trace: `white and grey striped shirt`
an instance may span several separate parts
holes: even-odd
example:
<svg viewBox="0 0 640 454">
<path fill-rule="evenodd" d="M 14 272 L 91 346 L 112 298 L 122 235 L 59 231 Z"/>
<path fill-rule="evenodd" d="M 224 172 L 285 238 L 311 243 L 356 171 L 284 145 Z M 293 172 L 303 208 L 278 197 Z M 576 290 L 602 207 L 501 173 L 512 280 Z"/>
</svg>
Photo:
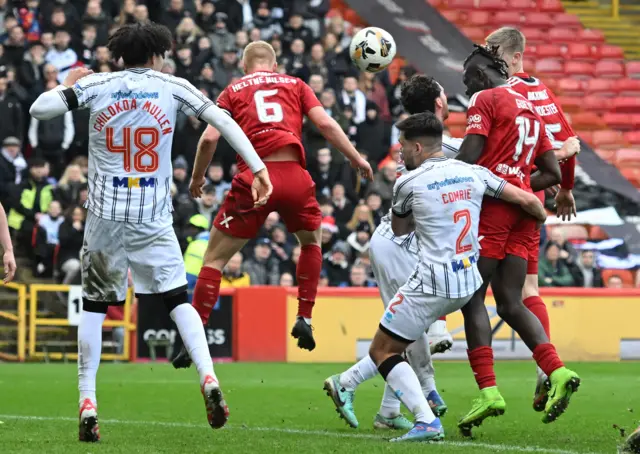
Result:
<svg viewBox="0 0 640 454">
<path fill-rule="evenodd" d="M 441 157 L 428 159 L 417 169 L 403 176 L 395 183 L 392 215 L 403 218 L 412 214 L 415 222 L 415 233 L 419 244 L 418 267 L 407 283 L 412 288 L 428 294 L 448 298 L 462 298 L 473 294 L 483 282 L 476 264 L 479 251 L 478 229 L 482 200 L 485 195 L 499 198 L 507 182 L 483 167 L 467 164 L 461 161 Z"/>
<path fill-rule="evenodd" d="M 89 194 L 85 207 L 97 216 L 115 221 L 138 223 L 151 222 L 173 211 L 170 194 L 172 179 L 171 153 L 178 109 L 189 115 L 199 116 L 213 103 L 191 84 L 185 80 L 144 68 L 135 68 L 113 73 L 94 74 L 81 79 L 73 88 L 78 100 L 78 107 L 90 108 L 89 141 Z M 61 90 L 61 97 L 67 102 Z"/>
<path fill-rule="evenodd" d="M 391 210 L 387 214 L 383 216 L 378 227 L 377 226 L 376 232 L 383 237 L 386 238 L 403 247 L 414 254 L 418 254 L 418 243 L 413 232 L 407 235 L 399 236 L 395 236 L 391 228 Z M 445 155 L 450 158 L 455 158 L 459 151 L 460 146 L 463 140 L 459 138 L 454 138 L 447 136 L 443 136 L 442 141 L 442 150 Z M 398 164 L 398 175 L 403 175 L 408 172 L 403 164 Z"/>
</svg>

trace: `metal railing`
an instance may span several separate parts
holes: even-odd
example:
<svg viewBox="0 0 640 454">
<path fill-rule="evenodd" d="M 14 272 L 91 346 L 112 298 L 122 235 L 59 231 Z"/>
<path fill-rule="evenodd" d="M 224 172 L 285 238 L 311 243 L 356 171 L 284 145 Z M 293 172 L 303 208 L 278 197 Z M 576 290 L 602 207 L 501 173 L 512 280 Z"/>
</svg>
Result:
<svg viewBox="0 0 640 454">
<path fill-rule="evenodd" d="M 24 361 L 26 352 L 26 321 L 27 315 L 26 308 L 27 286 L 23 284 L 11 283 L 3 285 L 0 281 L 3 288 L 9 289 L 17 291 L 17 295 L 16 314 L 5 311 L 0 311 L 0 319 L 6 320 L 10 322 L 15 322 L 17 326 L 16 335 L 16 354 L 0 352 L 0 359 L 12 361 Z"/>
</svg>

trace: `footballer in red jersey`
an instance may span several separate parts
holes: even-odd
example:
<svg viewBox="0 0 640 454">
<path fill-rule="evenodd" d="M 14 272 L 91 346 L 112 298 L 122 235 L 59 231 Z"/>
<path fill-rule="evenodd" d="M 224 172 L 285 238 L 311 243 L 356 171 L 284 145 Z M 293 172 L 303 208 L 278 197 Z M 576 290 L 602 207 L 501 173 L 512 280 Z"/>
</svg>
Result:
<svg viewBox="0 0 640 454">
<path fill-rule="evenodd" d="M 552 422 L 565 411 L 571 396 L 579 385 L 579 377 L 564 366 L 538 319 L 522 303 L 521 294 L 527 272 L 528 249 L 536 228 L 535 222 L 513 205 L 485 201 L 482 206 L 479 227 L 481 249 L 478 267 L 484 283 L 462 310 L 464 318 L 469 360 L 481 393 L 469 412 L 457 424 L 464 434 L 470 434 L 472 426 L 481 424 L 486 417 L 504 414 L 506 405 L 496 386 L 491 345 L 491 327 L 484 303 L 487 287 L 491 284 L 499 316 L 512 327 L 531 350 L 538 365 L 550 378 L 551 385 L 543 422 Z M 543 123 L 530 102 L 507 84 L 507 63 L 497 55 L 497 48 L 477 47 L 464 62 L 464 82 L 471 97 L 466 135 L 457 158 L 466 162 L 485 166 L 497 175 L 522 188 L 535 191 L 550 187 L 561 182 L 561 172 L 551 144 L 544 131 Z M 534 162 L 538 169 L 535 175 L 530 174 Z"/>
<path fill-rule="evenodd" d="M 226 111 L 241 127 L 266 165 L 273 187 L 273 192 L 265 205 L 256 206 L 252 194 L 253 175 L 242 160 L 238 160 L 238 174 L 234 177 L 231 188 L 215 218 L 203 264 L 193 294 L 193 304 L 205 325 L 218 298 L 222 271 L 228 260 L 256 235 L 271 211 L 277 211 L 290 232 L 295 234 L 302 246 L 296 272 L 298 287 L 298 315 L 292 333 L 300 348 L 312 350 L 316 347 L 311 328 L 311 313 L 315 300 L 322 263 L 320 243 L 321 212 L 315 196 L 315 185 L 306 169 L 305 154 L 302 142 L 302 125 L 304 115 L 317 127 L 327 140 L 339 150 L 364 177 L 372 179 L 372 170 L 367 161 L 360 156 L 340 127 L 327 113 L 309 86 L 298 78 L 276 73 L 276 55 L 271 45 L 263 41 L 250 43 L 244 50 L 243 57 L 245 77 L 225 88 L 217 100 L 218 107 Z M 205 173 L 215 151 L 220 134 L 215 128 L 207 128 L 201 138 L 195 160 L 190 189 L 192 197 L 200 197 L 205 180 Z M 190 360 L 184 349 L 173 361 L 174 367 L 188 367 Z"/>
<path fill-rule="evenodd" d="M 525 36 L 517 29 L 512 27 L 503 27 L 491 33 L 486 39 L 487 45 L 497 47 L 499 55 L 507 62 L 509 77 L 508 82 L 513 90 L 521 94 L 531 102 L 543 121 L 546 134 L 551 141 L 556 157 L 560 162 L 562 177 L 560 188 L 555 197 L 558 216 L 569 219 L 576 214 L 575 202 L 571 190 L 574 184 L 575 154 L 580 151 L 579 142 L 553 92 L 541 81 L 525 72 L 523 66 L 523 56 L 526 44 Z M 529 252 L 527 274 L 522 293 L 523 302 L 527 308 L 539 318 L 548 336 L 550 337 L 550 323 L 546 305 L 539 294 L 538 283 L 538 264 L 540 241 L 540 231 L 536 230 Z M 543 411 L 546 403 L 549 381 L 545 374 L 538 368 L 537 384 L 535 389 L 533 406 L 536 411 Z M 536 194 L 544 202 L 544 190 Z"/>
</svg>

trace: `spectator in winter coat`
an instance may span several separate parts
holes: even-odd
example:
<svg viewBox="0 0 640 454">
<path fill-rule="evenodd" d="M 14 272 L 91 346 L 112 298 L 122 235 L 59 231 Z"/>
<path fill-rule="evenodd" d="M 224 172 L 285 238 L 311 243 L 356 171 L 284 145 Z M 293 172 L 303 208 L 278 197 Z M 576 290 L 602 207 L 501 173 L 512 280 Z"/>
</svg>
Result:
<svg viewBox="0 0 640 454">
<path fill-rule="evenodd" d="M 365 121 L 358 125 L 358 136 L 359 138 L 358 147 L 366 149 L 369 153 L 369 161 L 372 167 L 376 167 L 380 161 L 382 161 L 387 154 L 389 144 L 385 142 L 385 125 L 379 116 L 377 104 L 371 101 L 366 101 L 366 114 Z"/>
<path fill-rule="evenodd" d="M 27 176 L 27 163 L 21 152 L 21 141 L 15 137 L 8 137 L 4 139 L 0 153 L 0 202 L 5 208 L 9 212 L 10 204 L 10 199 L 14 187 L 20 184 Z"/>
<path fill-rule="evenodd" d="M 341 287 L 350 287 L 354 288 L 363 287 L 376 287 L 376 284 L 368 279 L 367 275 L 367 271 L 365 266 L 361 264 L 354 264 L 351 268 L 348 281 L 344 282 L 339 285 Z"/>
<path fill-rule="evenodd" d="M 16 137 L 22 142 L 24 123 L 24 117 L 22 108 L 19 100 L 15 93 L 10 89 L 7 74 L 6 67 L 0 65 L 0 117 L 3 121 L 0 121 L 0 139 L 2 141 L 8 137 Z"/>
<path fill-rule="evenodd" d="M 358 87 L 358 82 L 356 77 L 350 75 L 344 78 L 340 102 L 343 107 L 348 105 L 352 107 L 354 114 L 353 120 L 358 125 L 366 120 L 366 106 L 367 100 L 365 95 Z"/>
<path fill-rule="evenodd" d="M 546 244 L 544 255 L 539 262 L 539 270 L 538 272 L 539 286 L 544 287 L 570 287 L 575 285 L 575 281 L 568 266 L 561 258 L 561 246 L 552 241 Z"/>
<path fill-rule="evenodd" d="M 236 46 L 235 42 L 236 38 L 234 34 L 229 31 L 227 26 L 228 18 L 227 13 L 219 12 L 215 14 L 214 30 L 208 35 L 211 41 L 213 53 L 216 57 L 221 58 L 226 48 L 233 48 Z"/>
<path fill-rule="evenodd" d="M 252 284 L 251 279 L 248 273 L 242 271 L 243 259 L 243 255 L 239 252 L 234 254 L 227 264 L 225 266 L 222 272 L 222 276 L 220 286 L 222 288 L 234 288 L 247 287 Z"/>
<path fill-rule="evenodd" d="M 278 285 L 280 277 L 279 275 L 278 260 L 271 256 L 272 252 L 270 239 L 262 238 L 257 241 L 253 252 L 253 256 L 248 259 L 244 262 L 243 270 L 250 276 L 251 285 Z"/>
<path fill-rule="evenodd" d="M 72 206 L 79 204 L 80 192 L 85 185 L 87 181 L 83 174 L 79 165 L 70 164 L 65 170 L 54 191 L 54 198 L 60 202 L 65 210 Z"/>
<path fill-rule="evenodd" d="M 335 220 L 338 225 L 345 225 L 352 218 L 354 211 L 354 206 L 346 196 L 344 184 L 338 183 L 333 186 L 331 193 L 331 201 L 334 209 L 333 214 Z"/>
<path fill-rule="evenodd" d="M 283 32 L 282 28 L 278 20 L 272 17 L 271 10 L 267 1 L 261 1 L 253 16 L 253 25 L 260 30 L 260 35 L 262 40 L 268 41 L 276 34 L 281 36 Z"/>
<path fill-rule="evenodd" d="M 80 260 L 80 252 L 83 242 L 84 226 L 86 213 L 84 209 L 78 206 L 69 208 L 66 220 L 60 225 L 59 234 L 59 249 L 57 257 L 57 265 L 61 274 L 63 284 L 67 285 L 79 283 L 81 265 Z"/>
<path fill-rule="evenodd" d="M 602 272 L 597 266 L 596 264 L 594 251 L 587 250 L 583 250 L 577 265 L 580 272 L 578 276 L 576 276 L 576 285 L 587 288 L 599 288 L 604 287 Z"/>
<path fill-rule="evenodd" d="M 325 258 L 323 265 L 323 270 L 326 272 L 330 286 L 338 286 L 343 283 L 348 281 L 349 277 L 349 247 L 345 242 L 339 241 L 334 244 L 328 257 Z"/>
<path fill-rule="evenodd" d="M 288 23 L 284 28 L 282 36 L 283 48 L 285 52 L 290 51 L 293 42 L 297 39 L 301 39 L 304 43 L 304 48 L 309 49 L 313 41 L 313 33 L 308 27 L 304 26 L 302 15 L 295 11 L 290 15 Z"/>
<path fill-rule="evenodd" d="M 326 197 L 330 196 L 331 189 L 340 179 L 340 169 L 338 166 L 332 165 L 332 158 L 331 151 L 327 148 L 323 148 L 317 151 L 317 157 L 315 165 L 311 167 L 309 172 L 316 185 L 316 193 L 317 197 L 325 196 Z"/>
<path fill-rule="evenodd" d="M 377 192 L 381 196 L 384 206 L 389 206 L 393 196 L 393 188 L 396 180 L 397 168 L 397 164 L 391 160 L 383 167 L 382 172 L 377 173 L 374 177 L 374 182 L 369 191 Z"/>
<path fill-rule="evenodd" d="M 58 71 L 58 75 L 57 79 L 58 83 L 62 83 L 68 74 L 71 68 L 77 65 L 78 61 L 78 57 L 75 51 L 69 47 L 71 42 L 71 38 L 68 31 L 64 29 L 60 29 L 55 32 L 54 39 L 55 46 L 46 53 L 45 57 L 45 61 L 55 66 Z"/>
</svg>

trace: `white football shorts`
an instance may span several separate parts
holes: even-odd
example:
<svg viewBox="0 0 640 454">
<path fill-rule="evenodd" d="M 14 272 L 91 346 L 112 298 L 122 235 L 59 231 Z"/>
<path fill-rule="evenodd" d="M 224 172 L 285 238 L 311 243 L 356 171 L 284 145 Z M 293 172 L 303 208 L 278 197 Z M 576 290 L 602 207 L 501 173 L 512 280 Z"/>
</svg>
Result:
<svg viewBox="0 0 640 454">
<path fill-rule="evenodd" d="M 166 213 L 153 222 L 143 223 L 129 223 L 109 220 L 101 218 L 89 211 L 86 220 L 83 247 L 81 253 L 83 298 L 92 301 L 112 303 L 121 303 L 126 299 L 128 270 L 131 269 L 136 294 L 158 294 L 173 290 L 187 285 L 183 258 L 172 224 L 172 213 Z"/>
</svg>

